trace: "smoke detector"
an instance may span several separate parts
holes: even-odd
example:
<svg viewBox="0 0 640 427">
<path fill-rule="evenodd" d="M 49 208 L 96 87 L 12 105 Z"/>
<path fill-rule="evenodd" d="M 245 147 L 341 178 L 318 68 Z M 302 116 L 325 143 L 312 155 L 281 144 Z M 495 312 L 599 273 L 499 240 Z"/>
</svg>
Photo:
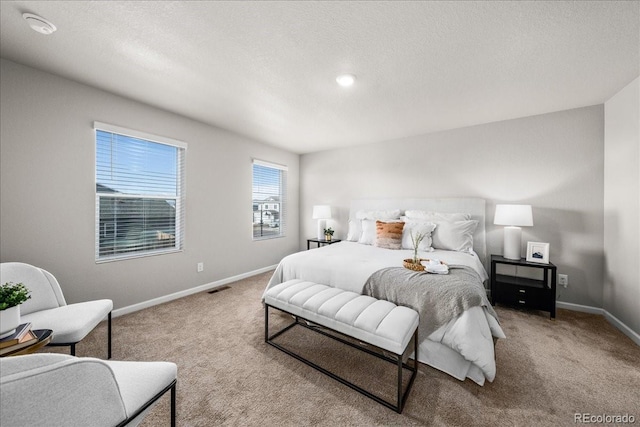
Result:
<svg viewBox="0 0 640 427">
<path fill-rule="evenodd" d="M 37 15 L 29 13 L 25 13 L 22 15 L 32 29 L 37 32 L 45 35 L 49 35 L 56 31 L 57 29 L 55 25 L 43 18 Z"/>
</svg>

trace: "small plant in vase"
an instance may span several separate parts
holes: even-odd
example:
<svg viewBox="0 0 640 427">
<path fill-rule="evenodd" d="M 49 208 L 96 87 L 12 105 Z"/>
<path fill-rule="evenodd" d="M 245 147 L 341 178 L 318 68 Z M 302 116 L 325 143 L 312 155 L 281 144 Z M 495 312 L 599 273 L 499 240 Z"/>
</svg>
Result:
<svg viewBox="0 0 640 427">
<path fill-rule="evenodd" d="M 424 271 L 424 266 L 422 266 L 421 261 L 418 255 L 419 246 L 423 239 L 426 237 L 427 233 L 415 232 L 417 233 L 410 233 L 410 235 L 414 250 L 413 259 L 404 259 L 403 265 L 407 268 L 416 271 Z"/>
<path fill-rule="evenodd" d="M 334 231 L 331 227 L 324 229 L 325 240 L 327 241 L 331 241 Z"/>
<path fill-rule="evenodd" d="M 31 298 L 29 289 L 22 283 L 15 284 L 11 282 L 8 282 L 0 286 L 0 338 L 3 338 L 12 334 L 20 323 L 20 305 Z"/>
<path fill-rule="evenodd" d="M 0 286 L 0 310 L 5 310 L 12 307 L 18 306 L 26 301 L 31 298 L 30 294 L 29 296 L 30 290 L 22 283 L 15 284 L 11 282 L 8 282 Z"/>
</svg>

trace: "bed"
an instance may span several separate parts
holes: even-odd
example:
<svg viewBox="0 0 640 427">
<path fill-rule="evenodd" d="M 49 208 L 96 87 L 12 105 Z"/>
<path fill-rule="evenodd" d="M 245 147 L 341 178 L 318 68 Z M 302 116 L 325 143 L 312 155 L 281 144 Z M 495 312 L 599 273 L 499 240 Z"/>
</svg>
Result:
<svg viewBox="0 0 640 427">
<path fill-rule="evenodd" d="M 267 285 L 267 289 L 291 279 L 302 279 L 360 293 L 372 294 L 373 279 L 381 274 L 409 272 L 401 267 L 402 261 L 413 256 L 413 249 L 389 249 L 370 244 L 370 217 L 381 216 L 379 220 L 386 223 L 400 221 L 390 216 L 402 216 L 406 213 L 437 212 L 435 231 L 440 226 L 444 234 L 449 224 L 477 223 L 473 230 L 468 229 L 468 247 L 451 250 L 437 249 L 419 252 L 419 257 L 442 261 L 448 265 L 452 274 L 455 268 L 473 279 L 474 293 L 482 295 L 482 301 L 471 307 L 466 307 L 448 321 L 425 329 L 429 334 L 422 334 L 420 339 L 419 361 L 442 371 L 460 380 L 470 379 L 480 385 L 495 378 L 496 370 L 494 347 L 494 338 L 506 338 L 486 297 L 484 284 L 488 278 L 485 266 L 487 261 L 485 241 L 485 203 L 483 199 L 466 198 L 462 199 L 385 199 L 352 201 L 349 217 L 349 235 L 346 240 L 316 249 L 295 253 L 282 259 Z M 420 277 L 428 279 L 438 285 L 439 281 L 450 280 L 449 275 L 441 275 L 420 273 Z M 434 231 L 433 240 L 422 249 L 445 246 L 449 243 L 443 240 L 436 242 L 438 235 Z M 434 309 L 441 304 L 422 303 L 423 314 Z M 458 221 L 458 214 L 464 215 L 465 221 Z M 411 219 L 403 218 L 407 229 Z M 394 298 L 398 288 L 393 287 Z"/>
</svg>

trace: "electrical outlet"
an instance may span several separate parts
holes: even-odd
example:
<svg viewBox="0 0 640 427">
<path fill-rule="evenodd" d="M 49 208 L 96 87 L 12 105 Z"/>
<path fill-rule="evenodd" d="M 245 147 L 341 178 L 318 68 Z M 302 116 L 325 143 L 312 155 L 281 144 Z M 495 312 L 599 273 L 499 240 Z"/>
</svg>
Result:
<svg viewBox="0 0 640 427">
<path fill-rule="evenodd" d="M 197 272 L 203 272 L 204 268 L 204 264 L 203 262 L 199 262 L 198 264 L 197 262 Z"/>
<path fill-rule="evenodd" d="M 565 288 L 567 288 L 568 284 L 568 275 L 566 274 L 558 274 L 558 284 L 564 287 Z"/>
</svg>

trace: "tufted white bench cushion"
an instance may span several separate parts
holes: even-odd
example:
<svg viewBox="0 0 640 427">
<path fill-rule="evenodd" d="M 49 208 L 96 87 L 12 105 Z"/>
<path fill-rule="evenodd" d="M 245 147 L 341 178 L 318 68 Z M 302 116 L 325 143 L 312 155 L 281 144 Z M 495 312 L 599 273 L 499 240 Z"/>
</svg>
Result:
<svg viewBox="0 0 640 427">
<path fill-rule="evenodd" d="M 371 297 L 303 280 L 294 279 L 275 286 L 265 293 L 265 303 L 269 305 L 359 340 L 399 355 L 404 353 L 419 323 L 419 315 L 415 310 Z"/>
</svg>

